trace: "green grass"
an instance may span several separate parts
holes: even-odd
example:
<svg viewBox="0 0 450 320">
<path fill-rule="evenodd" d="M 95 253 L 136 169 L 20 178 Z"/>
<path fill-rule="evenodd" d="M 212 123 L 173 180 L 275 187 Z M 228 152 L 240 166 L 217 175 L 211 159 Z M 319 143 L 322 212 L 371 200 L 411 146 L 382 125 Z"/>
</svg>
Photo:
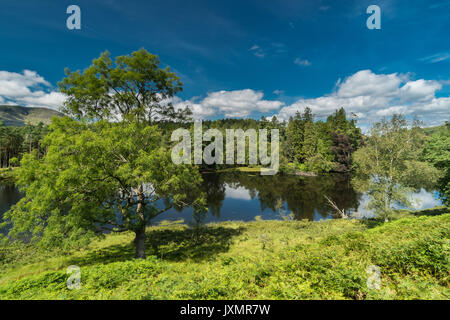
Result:
<svg viewBox="0 0 450 320">
<path fill-rule="evenodd" d="M 226 222 L 208 225 L 198 233 L 179 223 L 168 223 L 148 229 L 147 253 L 149 257 L 145 260 L 133 260 L 133 233 L 109 235 L 100 240 L 92 242 L 88 248 L 68 254 L 53 252 L 40 253 L 31 248 L 11 246 L 0 252 L 0 299 L 446 299 L 450 298 L 449 285 L 449 251 L 450 209 L 443 207 L 412 214 L 400 211 L 392 222 L 384 223 L 374 220 L 328 220 L 319 222 L 297 221 L 280 221 Z M 82 289 L 68 290 L 66 286 L 67 275 L 65 271 L 69 265 L 78 265 L 81 269 Z M 381 289 L 368 289 L 367 280 L 372 275 L 365 270 L 372 265 L 379 266 L 381 273 Z"/>
</svg>

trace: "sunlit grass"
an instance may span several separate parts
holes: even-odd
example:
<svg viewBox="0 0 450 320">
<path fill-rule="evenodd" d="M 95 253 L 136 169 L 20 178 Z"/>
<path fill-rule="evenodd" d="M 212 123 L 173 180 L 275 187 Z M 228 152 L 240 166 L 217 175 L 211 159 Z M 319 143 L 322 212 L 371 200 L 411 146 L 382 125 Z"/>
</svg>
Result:
<svg viewBox="0 0 450 320">
<path fill-rule="evenodd" d="M 196 231 L 178 222 L 173 224 L 168 222 L 148 228 L 147 260 L 133 260 L 133 233 L 110 235 L 92 242 L 88 248 L 67 254 L 49 252 L 42 254 L 32 253 L 31 248 L 23 249 L 1 267 L 0 282 L 0 299 L 252 299 L 449 299 L 449 249 L 450 209 L 442 207 L 413 214 L 403 211 L 398 213 L 397 220 L 386 223 L 344 219 L 315 222 L 303 221 L 280 221 L 226 222 L 210 224 Z M 67 290 L 65 282 L 68 276 L 65 271 L 69 265 L 78 265 L 82 272 L 82 288 L 78 290 Z M 366 283 L 369 275 L 365 269 L 371 265 L 379 266 L 381 273 L 381 286 L 379 290 L 369 289 Z"/>
</svg>

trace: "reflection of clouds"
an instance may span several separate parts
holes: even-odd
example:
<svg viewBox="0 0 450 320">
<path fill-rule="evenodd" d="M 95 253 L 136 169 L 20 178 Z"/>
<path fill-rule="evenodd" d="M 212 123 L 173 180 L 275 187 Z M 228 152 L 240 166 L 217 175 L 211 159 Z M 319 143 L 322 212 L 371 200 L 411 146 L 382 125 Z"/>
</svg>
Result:
<svg viewBox="0 0 450 320">
<path fill-rule="evenodd" d="M 442 201 L 438 197 L 437 192 L 428 192 L 422 188 L 419 192 L 411 192 L 408 197 L 408 198 L 411 203 L 411 207 L 407 207 L 397 204 L 393 204 L 393 209 L 404 209 L 421 210 L 431 208 L 442 205 Z M 374 217 L 374 213 L 372 210 L 368 210 L 366 207 L 370 199 L 367 194 L 363 194 L 360 200 L 355 217 L 359 218 L 366 217 Z"/>
<path fill-rule="evenodd" d="M 359 205 L 356 212 L 353 216 L 353 217 L 358 218 L 364 218 L 362 217 L 370 218 L 375 216 L 375 215 L 372 210 L 369 210 L 366 208 L 370 199 L 368 195 L 367 194 L 363 194 L 360 199 L 359 204 Z"/>
<path fill-rule="evenodd" d="M 250 191 L 247 189 L 243 187 L 233 187 L 228 184 L 226 184 L 225 187 L 225 192 L 226 198 L 238 199 L 245 200 L 251 200 Z"/>
<path fill-rule="evenodd" d="M 423 189 L 421 189 L 420 192 L 415 192 L 410 194 L 409 199 L 410 200 L 412 204 L 411 208 L 417 210 L 421 210 L 430 208 L 442 205 L 442 203 L 434 194 Z"/>
</svg>

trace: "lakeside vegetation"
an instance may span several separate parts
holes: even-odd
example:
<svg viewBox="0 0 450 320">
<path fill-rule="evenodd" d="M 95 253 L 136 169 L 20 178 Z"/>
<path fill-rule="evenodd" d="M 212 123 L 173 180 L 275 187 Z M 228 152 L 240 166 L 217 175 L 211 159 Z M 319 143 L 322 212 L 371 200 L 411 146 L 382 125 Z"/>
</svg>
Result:
<svg viewBox="0 0 450 320">
<path fill-rule="evenodd" d="M 175 109 L 168 101 L 183 88 L 180 80 L 169 68 L 161 69 L 159 58 L 142 49 L 129 55 L 111 59 L 107 51 L 82 72 L 66 70 L 66 77 L 59 84 L 60 91 L 68 96 L 62 109 L 67 116 L 54 118 L 50 126 L 0 127 L 0 164 L 2 177 L 14 178 L 24 196 L 4 216 L 0 228 L 9 231 L 7 235 L 0 235 L 0 299 L 265 299 L 448 299 L 449 282 L 448 273 L 450 210 L 446 207 L 414 213 L 392 209 L 394 204 L 409 205 L 408 192 L 422 188 L 432 190 L 438 186 L 444 203 L 449 205 L 450 151 L 449 124 L 434 130 L 423 130 L 415 122 L 411 127 L 400 114 L 376 123 L 368 136 L 363 136 L 354 119 L 349 120 L 344 108 L 339 108 L 324 121 L 317 121 L 308 107 L 284 123 L 277 120 L 228 119 L 203 122 L 206 129 L 280 129 L 280 175 L 272 179 L 279 187 L 277 192 L 267 191 L 267 203 L 275 209 L 286 198 L 296 202 L 299 196 L 291 192 L 282 174 L 353 173 L 353 187 L 369 196 L 369 209 L 376 213 L 377 219 L 339 219 L 316 222 L 294 220 L 305 207 L 298 206 L 298 212 L 284 212 L 283 221 L 226 222 L 205 226 L 202 221 L 207 211 L 207 197 L 221 195 L 202 192 L 202 171 L 237 170 L 251 172 L 259 171 L 258 165 L 242 166 L 175 164 L 171 160 L 170 133 L 177 127 L 193 128 L 190 109 Z M 193 207 L 194 223 L 189 226 L 171 223 L 150 227 L 156 217 L 170 210 Z M 82 289 L 70 291 L 66 286 L 66 269 L 70 264 L 82 267 Z M 320 186 L 317 193 L 324 198 L 322 204 L 347 217 L 338 200 L 329 199 L 321 192 L 330 186 Z M 371 265 L 381 269 L 382 288 L 374 290 L 368 286 Z"/>
<path fill-rule="evenodd" d="M 35 125 L 27 124 L 23 127 L 5 126 L 4 122 L 0 121 L 0 169 L 18 166 L 24 154 L 30 153 L 34 151 L 36 156 L 38 159 L 43 157 L 46 150 L 42 146 L 42 141 L 48 132 L 48 126 L 41 122 Z"/>
<path fill-rule="evenodd" d="M 0 182 L 3 183 L 7 182 L 8 183 L 15 183 L 16 179 L 16 175 L 13 167 L 8 167 L 10 168 L 0 168 Z"/>
<path fill-rule="evenodd" d="M 316 222 L 304 221 L 279 221 L 229 222 L 207 225 L 198 230 L 176 223 L 147 228 L 147 259 L 133 260 L 133 236 L 131 232 L 106 236 L 102 239 L 93 241 L 84 249 L 67 252 L 49 251 L 36 252 L 35 248 L 19 245 L 2 249 L 0 269 L 0 299 L 446 299 L 450 298 L 449 275 L 448 271 L 450 251 L 450 208 L 442 207 L 413 213 L 405 210 L 397 211 L 389 223 L 376 219 L 339 219 Z M 82 287 L 78 290 L 68 290 L 66 268 L 70 265 L 81 265 Z M 379 289 L 370 289 L 367 284 L 373 275 L 368 268 L 373 265 L 380 267 L 381 280 Z"/>
</svg>

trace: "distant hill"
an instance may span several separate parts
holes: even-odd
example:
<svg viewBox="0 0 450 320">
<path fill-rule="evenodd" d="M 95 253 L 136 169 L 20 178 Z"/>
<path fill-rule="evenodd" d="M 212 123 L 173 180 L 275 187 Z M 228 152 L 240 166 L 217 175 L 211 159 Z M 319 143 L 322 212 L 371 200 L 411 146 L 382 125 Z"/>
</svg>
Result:
<svg viewBox="0 0 450 320">
<path fill-rule="evenodd" d="M 446 121 L 446 123 L 442 125 L 439 126 L 429 127 L 423 129 L 424 133 L 428 135 L 432 135 L 438 132 L 445 132 L 446 130 L 450 130 L 450 122 Z"/>
<path fill-rule="evenodd" d="M 4 105 L 0 105 L 0 121 L 3 121 L 4 126 L 24 126 L 28 123 L 35 124 L 42 122 L 45 124 L 50 124 L 52 117 L 57 116 L 63 116 L 63 114 L 57 111 L 51 109 L 43 108 L 31 108 L 19 106 Z"/>
</svg>

